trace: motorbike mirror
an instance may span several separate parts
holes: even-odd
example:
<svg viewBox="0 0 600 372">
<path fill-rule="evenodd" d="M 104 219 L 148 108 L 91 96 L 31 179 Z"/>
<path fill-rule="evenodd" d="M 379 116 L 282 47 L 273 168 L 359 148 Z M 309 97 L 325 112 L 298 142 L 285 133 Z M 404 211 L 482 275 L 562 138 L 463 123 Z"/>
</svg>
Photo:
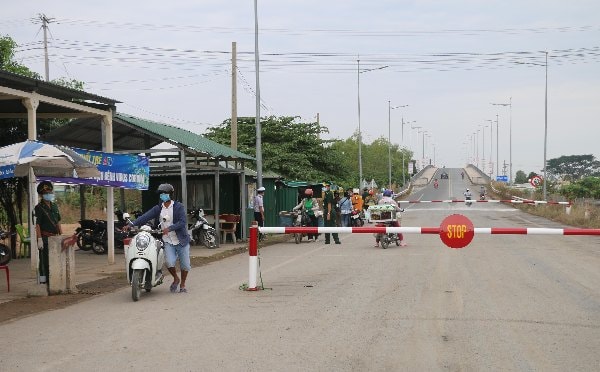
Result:
<svg viewBox="0 0 600 372">
<path fill-rule="evenodd" d="M 165 222 L 170 222 L 170 217 L 169 215 L 165 215 L 163 216 L 162 217 L 162 221 Z"/>
</svg>

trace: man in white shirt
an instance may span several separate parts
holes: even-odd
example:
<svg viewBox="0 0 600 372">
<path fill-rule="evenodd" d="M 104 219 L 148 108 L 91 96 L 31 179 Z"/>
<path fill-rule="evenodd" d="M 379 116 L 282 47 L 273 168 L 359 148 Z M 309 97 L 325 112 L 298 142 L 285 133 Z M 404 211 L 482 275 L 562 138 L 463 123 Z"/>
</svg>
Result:
<svg viewBox="0 0 600 372">
<path fill-rule="evenodd" d="M 265 189 L 264 187 L 259 187 L 257 190 L 257 194 L 254 198 L 254 218 L 257 222 L 259 226 L 264 227 L 264 202 L 263 197 Z"/>
</svg>

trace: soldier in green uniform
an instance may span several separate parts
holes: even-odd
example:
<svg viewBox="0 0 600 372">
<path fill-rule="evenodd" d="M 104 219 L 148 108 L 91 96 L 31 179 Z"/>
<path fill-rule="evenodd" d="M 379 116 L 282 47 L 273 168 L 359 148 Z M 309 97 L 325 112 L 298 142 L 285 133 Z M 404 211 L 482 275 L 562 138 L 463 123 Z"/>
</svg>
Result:
<svg viewBox="0 0 600 372">
<path fill-rule="evenodd" d="M 323 206 L 324 212 L 324 223 L 325 227 L 336 227 L 336 212 L 335 208 L 336 204 L 335 198 L 333 193 L 330 189 L 330 185 L 327 183 L 325 183 L 323 188 L 324 192 Z M 337 233 L 332 233 L 335 244 L 341 244 L 339 237 Z M 326 232 L 325 237 L 325 244 L 330 244 L 330 234 Z"/>
<path fill-rule="evenodd" d="M 52 182 L 46 181 L 42 181 L 37 187 L 37 191 L 41 198 L 40 202 L 35 206 L 34 211 L 36 219 L 36 234 L 37 238 L 41 238 L 43 243 L 41 247 L 37 247 L 40 251 L 39 260 L 39 266 L 40 278 L 44 278 L 48 284 L 49 270 L 49 262 L 48 237 L 62 234 L 62 228 L 60 223 L 61 217 L 55 199 Z"/>
</svg>

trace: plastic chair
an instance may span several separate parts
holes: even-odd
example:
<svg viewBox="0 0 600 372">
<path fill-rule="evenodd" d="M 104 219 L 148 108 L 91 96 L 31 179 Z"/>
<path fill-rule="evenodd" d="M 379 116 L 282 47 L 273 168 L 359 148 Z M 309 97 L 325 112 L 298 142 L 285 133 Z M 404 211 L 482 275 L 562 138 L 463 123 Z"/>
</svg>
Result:
<svg viewBox="0 0 600 372">
<path fill-rule="evenodd" d="M 0 270 L 5 270 L 6 274 L 7 287 L 7 291 L 10 292 L 10 271 L 8 266 L 6 265 L 0 265 Z"/>
<path fill-rule="evenodd" d="M 28 231 L 20 224 L 15 224 L 15 228 L 19 236 L 20 243 L 19 250 L 17 254 L 17 258 L 24 258 L 29 256 L 31 248 L 30 239 Z"/>
<path fill-rule="evenodd" d="M 233 243 L 236 243 L 236 235 L 237 225 L 240 221 L 240 216 L 238 215 L 229 214 L 229 215 L 220 215 L 221 228 L 222 242 L 226 242 L 228 233 L 231 237 Z"/>
</svg>

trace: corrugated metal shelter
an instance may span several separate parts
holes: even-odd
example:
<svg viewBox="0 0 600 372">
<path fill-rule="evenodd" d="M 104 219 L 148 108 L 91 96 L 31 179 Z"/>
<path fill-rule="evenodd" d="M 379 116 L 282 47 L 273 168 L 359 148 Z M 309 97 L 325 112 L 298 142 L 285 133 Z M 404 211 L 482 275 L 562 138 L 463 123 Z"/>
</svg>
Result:
<svg viewBox="0 0 600 372">
<path fill-rule="evenodd" d="M 145 209 L 157 202 L 156 195 L 152 192 L 161 183 L 170 181 L 176 189 L 176 196 L 188 207 L 206 207 L 203 202 L 210 199 L 210 207 L 208 211 L 218 215 L 224 211 L 230 213 L 239 212 L 245 225 L 245 202 L 248 187 L 245 180 L 244 163 L 255 158 L 210 140 L 202 136 L 181 128 L 120 113 L 116 113 L 113 120 L 114 152 L 143 153 L 150 157 L 150 191 L 143 194 L 143 201 Z M 81 118 L 51 132 L 45 138 L 55 143 L 95 150 L 102 148 L 101 135 L 95 118 Z M 210 197 L 198 197 L 204 195 L 208 189 L 212 189 Z M 203 188 L 195 186 L 206 185 L 207 180 L 213 181 Z M 167 144 L 167 148 L 155 148 L 162 144 Z M 240 232 L 246 231 L 242 224 Z"/>
</svg>

